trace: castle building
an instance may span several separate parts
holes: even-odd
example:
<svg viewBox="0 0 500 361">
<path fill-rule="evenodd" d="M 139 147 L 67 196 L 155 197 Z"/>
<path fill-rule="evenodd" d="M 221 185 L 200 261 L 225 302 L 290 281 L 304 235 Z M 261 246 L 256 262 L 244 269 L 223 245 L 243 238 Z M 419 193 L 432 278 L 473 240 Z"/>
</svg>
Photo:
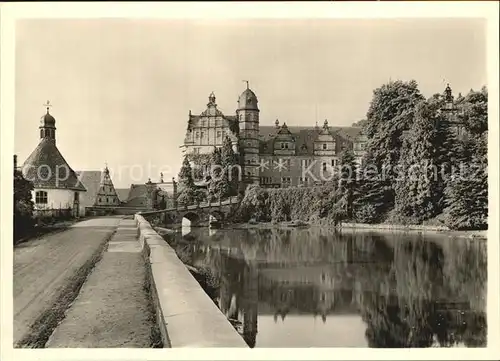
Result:
<svg viewBox="0 0 500 361">
<path fill-rule="evenodd" d="M 21 168 L 24 178 L 32 182 L 34 186 L 32 193 L 35 206 L 35 211 L 67 210 L 71 210 L 74 216 L 78 216 L 84 213 L 84 208 L 80 201 L 81 196 L 86 190 L 85 186 L 80 182 L 75 172 L 66 161 L 56 146 L 56 134 L 55 119 L 49 112 L 50 103 L 46 102 L 47 112 L 41 117 L 39 129 L 40 133 L 40 142 L 24 163 Z"/>
<path fill-rule="evenodd" d="M 226 136 L 230 138 L 236 153 L 240 155 L 243 179 L 248 183 L 269 187 L 304 186 L 319 184 L 331 180 L 338 164 L 341 151 L 346 148 L 352 149 L 358 163 L 361 163 L 366 139 L 359 127 L 333 127 L 325 120 L 322 127 L 289 126 L 276 120 L 273 125 L 261 125 L 259 103 L 256 95 L 249 87 L 247 82 L 247 87 L 238 98 L 236 115 L 224 115 L 217 107 L 216 98 L 213 92 L 210 94 L 207 109 L 199 115 L 194 115 L 189 111 L 188 125 L 182 151 L 195 163 L 209 156 L 215 147 L 221 147 Z"/>
</svg>

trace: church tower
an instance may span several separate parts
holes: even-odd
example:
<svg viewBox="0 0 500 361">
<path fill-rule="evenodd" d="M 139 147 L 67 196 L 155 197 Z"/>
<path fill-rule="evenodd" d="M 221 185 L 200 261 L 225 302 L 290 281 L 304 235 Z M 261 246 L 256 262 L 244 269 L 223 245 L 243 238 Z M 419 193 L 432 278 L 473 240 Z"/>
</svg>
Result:
<svg viewBox="0 0 500 361">
<path fill-rule="evenodd" d="M 259 137 L 259 117 L 258 100 L 254 92 L 249 87 L 248 80 L 247 83 L 247 87 L 238 99 L 238 108 L 236 112 L 239 125 L 239 148 L 243 169 L 243 178 L 245 182 L 250 183 L 259 184 Z"/>
<path fill-rule="evenodd" d="M 50 114 L 49 110 L 52 105 L 51 105 L 49 101 L 48 100 L 44 106 L 46 106 L 46 110 L 47 110 L 45 115 L 41 117 L 40 122 L 39 131 L 40 129 L 40 140 L 41 140 L 45 138 L 52 140 L 55 144 L 55 129 L 56 131 L 55 122 L 55 118 Z"/>
</svg>

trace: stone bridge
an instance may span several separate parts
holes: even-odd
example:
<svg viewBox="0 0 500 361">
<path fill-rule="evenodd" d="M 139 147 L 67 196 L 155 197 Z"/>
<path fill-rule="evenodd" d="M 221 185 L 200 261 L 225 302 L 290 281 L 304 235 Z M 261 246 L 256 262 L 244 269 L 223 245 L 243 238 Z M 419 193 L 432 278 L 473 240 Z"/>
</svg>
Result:
<svg viewBox="0 0 500 361">
<path fill-rule="evenodd" d="M 172 208 L 154 211 L 141 212 L 139 214 L 148 219 L 155 218 L 159 218 L 163 224 L 168 225 L 181 224 L 184 217 L 191 222 L 191 226 L 208 226 L 217 223 L 224 223 L 228 216 L 234 213 L 238 207 L 239 201 L 238 197 L 232 197 L 226 200 L 220 200 L 213 202 L 205 202 L 192 205 L 182 205 Z"/>
</svg>

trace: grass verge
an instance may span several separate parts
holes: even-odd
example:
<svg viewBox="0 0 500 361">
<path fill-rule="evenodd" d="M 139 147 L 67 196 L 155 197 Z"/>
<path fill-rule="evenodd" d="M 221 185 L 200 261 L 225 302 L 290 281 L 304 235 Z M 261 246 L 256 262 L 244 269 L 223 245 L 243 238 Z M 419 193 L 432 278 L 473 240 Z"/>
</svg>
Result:
<svg viewBox="0 0 500 361">
<path fill-rule="evenodd" d="M 164 347 L 158 322 L 158 316 L 154 304 L 151 275 L 151 268 L 149 262 L 144 261 L 146 269 L 144 283 L 143 288 L 147 296 L 148 300 L 148 320 L 151 324 L 150 345 L 151 348 L 162 348 Z"/>
<path fill-rule="evenodd" d="M 16 347 L 21 348 L 44 348 L 51 335 L 60 322 L 64 319 L 66 312 L 79 294 L 81 288 L 97 263 L 101 260 L 103 253 L 107 246 L 109 241 L 116 232 L 116 230 L 107 236 L 92 255 L 89 260 L 74 273 L 65 286 L 61 289 L 57 298 L 50 308 L 44 312 L 38 317 L 30 328 L 29 333 L 17 343 Z"/>
</svg>

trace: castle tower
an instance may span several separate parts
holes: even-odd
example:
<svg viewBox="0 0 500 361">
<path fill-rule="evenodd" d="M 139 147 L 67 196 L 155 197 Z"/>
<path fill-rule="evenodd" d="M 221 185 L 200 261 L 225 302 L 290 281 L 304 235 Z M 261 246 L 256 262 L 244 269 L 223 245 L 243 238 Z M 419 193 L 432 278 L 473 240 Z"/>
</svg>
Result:
<svg viewBox="0 0 500 361">
<path fill-rule="evenodd" d="M 252 183 L 259 184 L 259 137 L 259 117 L 258 100 L 254 92 L 250 89 L 247 80 L 247 87 L 240 96 L 238 100 L 238 108 L 236 112 L 238 118 L 239 128 L 239 148 L 242 163 L 244 180 L 248 183 Z"/>
<path fill-rule="evenodd" d="M 40 140 L 44 139 L 45 138 L 49 139 L 55 143 L 55 129 L 56 131 L 55 122 L 55 118 L 50 114 L 49 110 L 51 106 L 52 106 L 48 100 L 44 106 L 46 106 L 47 111 L 45 115 L 41 117 L 40 122 L 39 131 L 40 129 Z"/>
<path fill-rule="evenodd" d="M 453 94 L 452 93 L 452 89 L 448 83 L 444 91 L 443 95 L 445 103 L 442 109 L 441 109 L 444 113 L 446 117 L 446 121 L 447 121 L 452 131 L 459 139 L 462 135 L 462 128 L 457 117 L 458 113 Z"/>
</svg>

